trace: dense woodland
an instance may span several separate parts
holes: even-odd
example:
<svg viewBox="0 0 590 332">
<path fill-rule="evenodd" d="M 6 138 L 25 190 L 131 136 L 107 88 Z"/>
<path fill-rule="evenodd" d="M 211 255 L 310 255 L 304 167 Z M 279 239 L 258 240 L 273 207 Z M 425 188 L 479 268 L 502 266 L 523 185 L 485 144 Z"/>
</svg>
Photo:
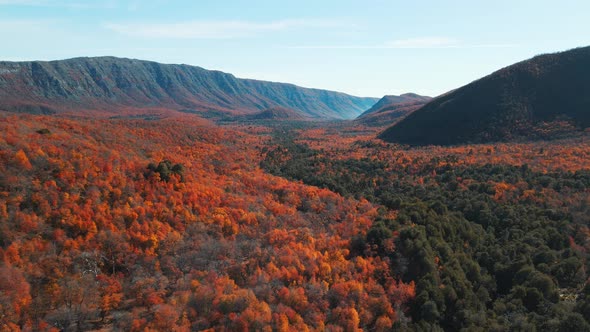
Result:
<svg viewBox="0 0 590 332">
<path fill-rule="evenodd" d="M 0 330 L 51 331 L 108 330 L 141 331 L 259 331 L 457 331 L 535 331 L 590 331 L 590 290 L 588 265 L 590 261 L 590 138 L 584 135 L 559 141 L 414 148 L 386 143 L 375 138 L 379 128 L 327 123 L 231 124 L 219 126 L 190 114 L 158 119 L 95 119 L 0 113 Z"/>
<path fill-rule="evenodd" d="M 386 330 L 402 317 L 414 294 L 415 283 L 395 280 L 390 275 L 388 264 L 380 257 L 351 255 L 351 238 L 367 232 L 378 214 L 378 206 L 367 201 L 346 198 L 329 190 L 305 185 L 267 174 L 257 166 L 262 159 L 261 148 L 267 144 L 268 129 L 251 127 L 248 131 L 216 128 L 199 120 L 184 118 L 155 121 L 133 120 L 74 120 L 28 115 L 17 116 L 4 114 L 1 122 L 0 222 L 1 269 L 0 327 L 4 330 L 85 330 L 103 328 L 132 331 L 157 330 L 298 330 L 352 330 L 360 328 Z"/>
<path fill-rule="evenodd" d="M 327 150 L 310 148 L 305 139 L 298 141 L 287 135 L 278 141 L 278 147 L 268 153 L 262 165 L 272 173 L 313 185 L 328 188 L 345 196 L 364 198 L 381 206 L 379 214 L 366 235 L 358 235 L 351 241 L 351 254 L 366 257 L 379 257 L 388 262 L 393 278 L 405 282 L 416 282 L 416 297 L 411 303 L 408 314 L 412 322 L 402 326 L 420 330 L 516 330 L 587 331 L 590 327 L 584 317 L 590 317 L 588 298 L 590 287 L 586 286 L 589 243 L 588 217 L 590 213 L 590 171 L 586 168 L 562 169 L 558 159 L 554 161 L 554 169 L 540 171 L 539 165 L 529 166 L 524 159 L 517 165 L 505 163 L 515 157 L 494 153 L 494 146 L 463 147 L 466 156 L 451 153 L 434 156 L 420 153 L 428 150 L 407 152 L 403 150 L 383 154 L 382 148 L 396 149 L 376 142 L 358 142 L 352 146 Z M 483 148 L 489 159 L 494 155 L 502 162 L 465 164 L 477 149 Z M 541 155 L 546 152 L 541 143 L 534 151 Z M 567 146 L 567 141 L 551 145 Z M 360 152 L 361 156 L 343 158 Z"/>
</svg>

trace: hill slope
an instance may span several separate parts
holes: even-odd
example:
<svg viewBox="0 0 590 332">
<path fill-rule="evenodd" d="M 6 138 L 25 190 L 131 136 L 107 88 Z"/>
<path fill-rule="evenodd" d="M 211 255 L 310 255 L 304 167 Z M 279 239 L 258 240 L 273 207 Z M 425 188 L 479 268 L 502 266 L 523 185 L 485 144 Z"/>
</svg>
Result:
<svg viewBox="0 0 590 332">
<path fill-rule="evenodd" d="M 576 129 L 583 129 L 590 126 L 590 46 L 559 53 L 538 56 L 505 68 L 490 75 L 435 99 L 384 132 L 379 137 L 387 141 L 415 145 L 444 145 L 506 141 L 517 138 L 533 139 L 554 137 L 556 133 L 571 132 Z"/>
<path fill-rule="evenodd" d="M 426 96 L 422 96 L 417 94 L 411 93 L 408 93 L 397 96 L 395 95 L 387 95 L 383 97 L 376 103 L 370 108 L 361 114 L 358 118 L 362 118 L 374 113 L 382 112 L 386 109 L 391 107 L 395 105 L 411 103 L 417 103 L 421 102 L 424 103 L 429 101 L 433 98 Z"/>
<path fill-rule="evenodd" d="M 389 95 L 385 96 L 369 109 L 361 114 L 356 120 L 367 125 L 377 126 L 390 124 L 401 119 L 424 105 L 433 98 L 430 97 L 417 95 L 418 94 L 407 93 L 399 96 Z"/>
<path fill-rule="evenodd" d="M 231 74 L 185 65 L 170 65 L 147 61 L 108 57 L 96 57 L 44 62 L 40 61 L 26 62 L 0 62 L 0 109 L 16 112 L 51 113 L 65 110 L 76 111 L 83 109 L 116 110 L 126 107 L 155 107 L 231 111 L 235 113 L 252 113 L 278 106 L 290 108 L 314 118 L 353 118 L 376 102 L 376 98 L 363 98 L 332 91 L 304 88 L 289 84 L 237 78 Z"/>
<path fill-rule="evenodd" d="M 246 119 L 254 121 L 259 120 L 304 120 L 307 118 L 299 112 L 292 109 L 281 107 L 271 107 L 261 112 L 245 116 Z"/>
</svg>

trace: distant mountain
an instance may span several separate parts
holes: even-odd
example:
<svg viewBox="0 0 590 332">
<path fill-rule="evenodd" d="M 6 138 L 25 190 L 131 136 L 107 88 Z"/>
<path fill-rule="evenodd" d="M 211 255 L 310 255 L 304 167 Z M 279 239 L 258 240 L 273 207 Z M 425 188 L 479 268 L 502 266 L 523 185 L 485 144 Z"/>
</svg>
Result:
<svg viewBox="0 0 590 332">
<path fill-rule="evenodd" d="M 360 118 L 364 117 L 371 114 L 381 112 L 390 107 L 396 105 L 410 103 L 424 103 L 429 101 L 433 98 L 426 96 L 422 96 L 417 94 L 411 93 L 407 93 L 398 96 L 394 95 L 387 95 L 383 97 L 369 109 L 362 113 L 359 117 Z"/>
<path fill-rule="evenodd" d="M 399 96 L 391 95 L 386 95 L 381 99 L 372 107 L 360 115 L 356 120 L 364 124 L 376 126 L 390 124 L 401 119 L 422 106 L 432 99 L 431 97 L 423 96 L 411 93 L 407 93 Z"/>
<path fill-rule="evenodd" d="M 590 46 L 559 53 L 541 55 L 505 68 L 465 86 L 438 97 L 382 133 L 379 137 L 387 141 L 415 145 L 447 145 L 504 141 L 516 139 L 528 139 L 551 138 L 584 129 L 590 126 Z"/>
<path fill-rule="evenodd" d="M 0 62 L 0 109 L 16 112 L 53 113 L 62 111 L 101 110 L 118 111 L 122 109 L 151 107 L 155 108 L 209 110 L 227 112 L 235 114 L 251 114 L 273 107 L 289 108 L 313 118 L 342 119 L 354 118 L 376 102 L 377 98 L 363 98 L 332 91 L 304 88 L 289 84 L 237 78 L 230 74 L 187 65 L 172 65 L 140 60 L 110 57 L 94 57 L 45 62 L 41 61 L 25 62 Z"/>
<path fill-rule="evenodd" d="M 271 107 L 261 112 L 244 116 L 248 120 L 305 120 L 309 118 L 301 114 L 302 113 L 295 110 L 283 107 Z"/>
</svg>

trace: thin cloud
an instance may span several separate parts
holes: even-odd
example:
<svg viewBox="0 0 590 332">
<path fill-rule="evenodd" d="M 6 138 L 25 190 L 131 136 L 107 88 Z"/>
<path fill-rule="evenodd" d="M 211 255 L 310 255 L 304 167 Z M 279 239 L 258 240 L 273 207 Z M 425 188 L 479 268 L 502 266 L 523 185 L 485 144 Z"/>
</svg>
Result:
<svg viewBox="0 0 590 332">
<path fill-rule="evenodd" d="M 39 0 L 0 0 L 0 6 L 4 5 L 13 6 L 45 7 L 65 8 L 76 9 L 85 9 L 108 8 L 115 8 L 116 4 L 112 1 L 88 1 L 84 2 L 78 1 L 61 1 Z"/>
<path fill-rule="evenodd" d="M 383 45 L 393 48 L 409 48 L 413 49 L 418 48 L 433 48 L 450 47 L 455 46 L 459 43 L 456 39 L 444 37 L 425 37 L 421 38 L 416 38 L 404 39 L 396 40 L 388 42 Z"/>
<path fill-rule="evenodd" d="M 248 21 L 195 21 L 175 23 L 108 23 L 104 24 L 105 28 L 127 36 L 147 38 L 202 39 L 227 39 L 247 37 L 269 32 L 281 31 L 298 28 L 333 28 L 345 26 L 344 22 L 333 20 L 307 19 L 288 19 L 261 23 Z"/>
<path fill-rule="evenodd" d="M 33 6 L 37 6 L 46 5 L 47 1 L 24 0 L 0 0 L 0 5 L 18 5 Z"/>
<path fill-rule="evenodd" d="M 52 19 L 9 19 L 7 20 L 0 20 L 0 30 L 7 31 L 13 31 L 16 29 L 20 30 L 23 29 L 28 29 L 43 28 L 45 29 L 59 21 Z"/>
<path fill-rule="evenodd" d="M 516 47 L 519 45 L 504 43 L 480 44 L 467 44 L 453 38 L 443 37 L 425 37 L 421 38 L 412 38 L 395 40 L 376 45 L 313 45 L 289 46 L 286 48 L 297 49 L 463 49 L 486 48 L 509 48 Z"/>
</svg>

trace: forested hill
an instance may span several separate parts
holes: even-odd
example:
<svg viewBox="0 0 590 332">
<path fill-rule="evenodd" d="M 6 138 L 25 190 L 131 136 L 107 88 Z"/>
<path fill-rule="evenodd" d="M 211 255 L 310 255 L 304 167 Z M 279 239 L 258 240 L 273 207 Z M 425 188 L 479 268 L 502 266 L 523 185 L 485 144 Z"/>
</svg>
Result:
<svg viewBox="0 0 590 332">
<path fill-rule="evenodd" d="M 294 110 L 282 107 L 273 107 L 265 110 L 261 112 L 246 116 L 246 119 L 251 120 L 304 120 L 307 118 L 300 113 Z"/>
<path fill-rule="evenodd" d="M 373 105 L 378 99 L 357 97 L 332 91 L 304 88 L 289 84 L 237 78 L 230 74 L 187 65 L 173 65 L 139 60 L 110 57 L 94 57 L 45 62 L 41 61 L 25 62 L 0 62 L 0 109 L 10 111 L 48 114 L 63 111 L 91 110 L 95 109 L 116 111 L 128 108 L 160 107 L 174 109 L 192 109 L 226 111 L 235 113 L 250 114 L 273 107 L 284 107 L 299 111 L 302 115 L 315 118 L 338 119 L 354 118 Z"/>
<path fill-rule="evenodd" d="M 407 93 L 399 96 L 393 95 L 387 95 L 385 96 L 369 109 L 361 114 L 356 120 L 360 123 L 373 126 L 386 126 L 396 122 L 423 106 L 432 99 L 431 97 L 423 96 L 411 93 Z"/>
<path fill-rule="evenodd" d="M 376 103 L 370 108 L 364 112 L 359 116 L 359 119 L 371 115 L 371 114 L 383 112 L 385 110 L 394 106 L 404 104 L 410 104 L 425 103 L 431 100 L 433 98 L 426 96 L 422 96 L 417 94 L 411 93 L 407 93 L 398 96 L 396 95 L 387 95 L 383 97 Z"/>
<path fill-rule="evenodd" d="M 522 138 L 526 139 L 551 138 L 590 127 L 590 47 L 583 47 L 560 53 L 541 55 L 505 68 L 474 82 L 437 98 L 382 133 L 379 137 L 387 141 L 416 145 L 447 145 L 504 141 Z"/>
</svg>

